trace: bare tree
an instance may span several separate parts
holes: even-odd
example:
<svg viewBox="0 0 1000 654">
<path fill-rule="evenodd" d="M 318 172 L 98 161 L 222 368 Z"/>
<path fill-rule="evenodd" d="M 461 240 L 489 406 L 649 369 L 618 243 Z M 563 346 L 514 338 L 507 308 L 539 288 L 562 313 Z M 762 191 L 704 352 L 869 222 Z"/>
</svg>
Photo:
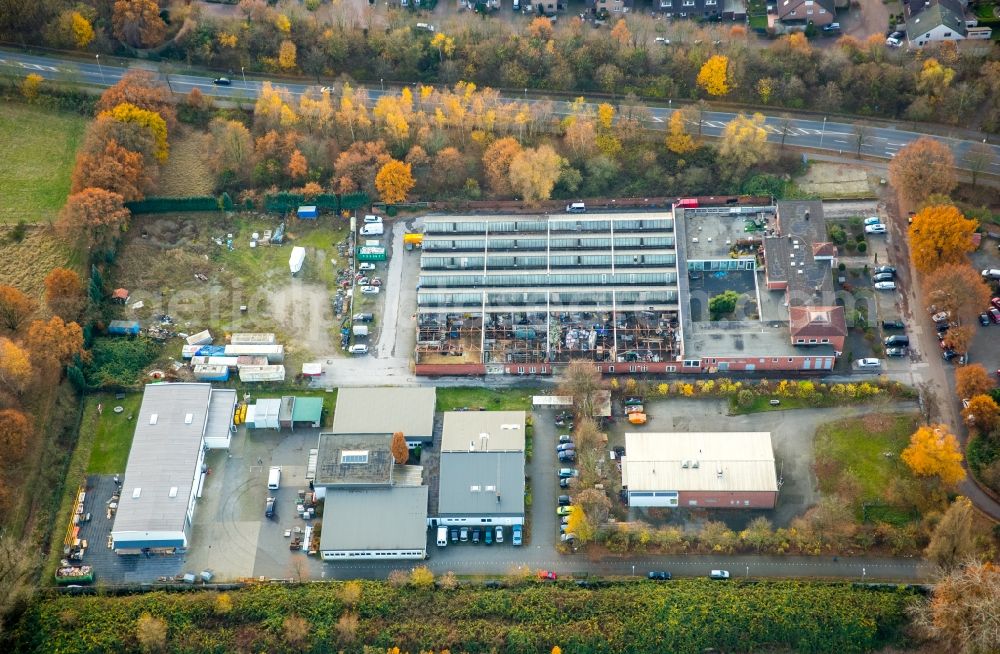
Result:
<svg viewBox="0 0 1000 654">
<path fill-rule="evenodd" d="M 593 416 L 593 397 L 596 391 L 602 388 L 601 376 L 594 364 L 583 360 L 577 360 L 570 363 L 565 370 L 560 387 L 561 392 L 572 396 L 579 416 Z"/>
<path fill-rule="evenodd" d="M 854 123 L 853 130 L 853 134 L 855 139 L 857 159 L 861 159 L 861 152 L 864 146 L 868 144 L 872 132 L 870 127 L 862 123 Z"/>
<path fill-rule="evenodd" d="M 997 619 L 997 608 L 1000 604 L 1000 568 L 993 564 L 969 560 L 936 582 L 932 596 L 913 609 L 914 622 L 919 629 L 942 645 L 941 651 L 969 653 L 996 651 L 995 647 L 1000 640 L 1000 623 Z"/>
<path fill-rule="evenodd" d="M 784 150 L 786 139 L 790 132 L 792 119 L 788 115 L 783 115 L 780 124 L 779 128 L 781 132 L 780 148 Z"/>
<path fill-rule="evenodd" d="M 972 175 L 972 184 L 977 186 L 978 175 L 988 168 L 996 159 L 996 155 L 992 147 L 984 141 L 978 142 L 969 147 L 963 156 L 962 161 L 970 171 Z"/>
</svg>

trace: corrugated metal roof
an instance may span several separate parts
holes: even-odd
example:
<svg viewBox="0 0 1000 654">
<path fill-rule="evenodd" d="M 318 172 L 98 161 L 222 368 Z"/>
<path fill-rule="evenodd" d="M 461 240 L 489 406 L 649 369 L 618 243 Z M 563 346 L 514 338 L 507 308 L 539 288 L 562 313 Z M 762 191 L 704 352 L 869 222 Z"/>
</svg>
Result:
<svg viewBox="0 0 1000 654">
<path fill-rule="evenodd" d="M 135 434 L 129 456 L 113 531 L 154 532 L 184 532 L 186 513 L 195 477 L 200 472 L 196 469 L 209 410 L 210 383 L 147 384 L 136 420 Z M 172 487 L 177 489 L 174 496 L 170 497 Z"/>
<path fill-rule="evenodd" d="M 523 452 L 442 452 L 440 460 L 440 485 L 438 515 L 486 515 L 497 514 L 524 515 L 524 494 L 525 484 Z"/>
<path fill-rule="evenodd" d="M 626 455 L 623 461 L 623 483 L 632 491 L 777 491 L 777 481 L 770 432 L 689 432 L 685 433 L 625 433 Z"/>
<path fill-rule="evenodd" d="M 467 411 L 463 412 L 444 412 L 441 451 L 457 451 L 468 452 L 471 448 L 477 451 L 512 451 L 523 452 L 525 447 L 525 425 L 526 413 L 522 411 Z"/>
<path fill-rule="evenodd" d="M 427 534 L 427 486 L 404 486 L 383 489 L 365 490 L 339 490 L 328 492 L 326 496 L 320 547 L 321 551 L 354 550 L 425 550 Z"/>
<path fill-rule="evenodd" d="M 322 398 L 308 397 L 300 397 L 296 396 L 292 412 L 292 420 L 298 422 L 298 421 L 319 422 L 322 415 L 323 402 Z"/>
<path fill-rule="evenodd" d="M 390 434 L 401 430 L 406 437 L 419 437 L 428 438 L 432 436 L 436 396 L 434 387 L 364 387 L 360 388 L 339 388 L 332 433 L 343 434 Z"/>
<path fill-rule="evenodd" d="M 205 438 L 226 438 L 232 424 L 233 414 L 237 399 L 236 391 L 231 389 L 213 389 L 210 399 L 209 412 L 205 432 Z"/>
</svg>

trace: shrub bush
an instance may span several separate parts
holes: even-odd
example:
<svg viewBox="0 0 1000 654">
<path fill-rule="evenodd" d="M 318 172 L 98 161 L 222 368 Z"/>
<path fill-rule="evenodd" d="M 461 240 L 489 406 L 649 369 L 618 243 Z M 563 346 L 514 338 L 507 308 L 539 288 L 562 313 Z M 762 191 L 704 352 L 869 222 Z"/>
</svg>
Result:
<svg viewBox="0 0 1000 654">
<path fill-rule="evenodd" d="M 91 360 L 84 366 L 83 371 L 88 388 L 122 389 L 136 386 L 145 368 L 155 361 L 160 354 L 161 346 L 151 339 L 142 336 L 134 338 L 116 337 L 95 339 L 91 352 Z"/>
</svg>

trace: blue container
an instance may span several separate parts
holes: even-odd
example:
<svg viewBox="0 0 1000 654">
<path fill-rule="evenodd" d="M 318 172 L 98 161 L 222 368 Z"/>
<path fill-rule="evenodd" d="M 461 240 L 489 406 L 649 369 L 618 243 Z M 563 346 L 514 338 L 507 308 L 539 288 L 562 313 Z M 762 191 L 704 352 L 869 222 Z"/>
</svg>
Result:
<svg viewBox="0 0 1000 654">
<path fill-rule="evenodd" d="M 318 218 L 318 211 L 316 206 L 300 206 L 297 211 L 297 215 L 299 219 L 308 219 L 313 220 Z"/>
<path fill-rule="evenodd" d="M 196 352 L 195 356 L 225 356 L 225 346 L 221 345 L 205 345 Z"/>
<path fill-rule="evenodd" d="M 140 325 L 138 321 L 134 321 L 112 320 L 109 325 L 107 331 L 108 335 L 125 335 L 132 336 L 140 334 Z"/>
</svg>

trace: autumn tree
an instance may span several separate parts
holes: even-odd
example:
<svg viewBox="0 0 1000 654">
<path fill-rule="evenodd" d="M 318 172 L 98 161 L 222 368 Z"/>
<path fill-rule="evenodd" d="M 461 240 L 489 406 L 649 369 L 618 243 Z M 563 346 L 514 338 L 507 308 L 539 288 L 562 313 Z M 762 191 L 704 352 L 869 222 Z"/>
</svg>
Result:
<svg viewBox="0 0 1000 654">
<path fill-rule="evenodd" d="M 410 165 L 397 160 L 391 159 L 380 168 L 375 179 L 375 186 L 384 202 L 391 204 L 399 203 L 405 201 L 408 194 L 415 184 Z"/>
<path fill-rule="evenodd" d="M 12 331 L 17 331 L 24 322 L 36 309 L 35 301 L 15 287 L 7 285 L 0 285 L 0 326 Z"/>
<path fill-rule="evenodd" d="M 87 188 L 99 188 L 119 194 L 127 201 L 141 200 L 144 196 L 146 190 L 153 182 L 148 174 L 143 155 L 120 146 L 115 139 L 106 142 L 103 150 L 95 153 L 82 148 L 78 155 L 72 176 L 71 193 L 77 193 Z"/>
<path fill-rule="evenodd" d="M 988 306 L 992 293 L 991 289 L 979 272 L 967 264 L 945 263 L 927 274 L 923 281 L 925 293 L 928 302 L 936 306 L 938 310 L 951 312 L 951 318 L 963 322 L 972 322 L 984 307 Z"/>
<path fill-rule="evenodd" d="M 955 371 L 956 391 L 959 398 L 972 398 L 973 396 L 987 394 L 994 389 L 996 385 L 993 379 L 982 364 L 975 363 L 960 367 Z"/>
<path fill-rule="evenodd" d="M 961 565 L 952 569 L 935 583 L 930 597 L 913 609 L 914 622 L 923 634 L 935 640 L 942 648 L 937 651 L 967 654 L 983 654 L 996 651 L 996 646 L 1000 641 L 1000 623 L 997 619 L 997 608 L 1000 604 L 1000 567 L 991 562 L 983 563 L 973 560 L 967 560 Z"/>
<path fill-rule="evenodd" d="M 381 141 L 372 142 L 354 141 L 349 148 L 341 152 L 334 164 L 335 191 L 341 193 L 348 193 L 358 190 L 362 190 L 371 195 L 375 194 L 374 180 L 380 168 L 393 159 L 386 150 L 385 143 Z"/>
<path fill-rule="evenodd" d="M 585 451 L 596 451 L 599 447 L 603 439 L 603 434 L 599 429 L 593 418 L 587 415 L 583 415 L 576 420 L 573 434 L 576 446 L 576 450 L 581 453 Z"/>
<path fill-rule="evenodd" d="M 155 617 L 148 613 L 143 613 L 136 622 L 136 637 L 143 652 L 152 653 L 162 652 L 166 649 L 167 639 L 167 623 L 161 618 Z M 121 4 L 126 0 L 118 0 L 116 4 Z"/>
<path fill-rule="evenodd" d="M 74 271 L 66 268 L 56 267 L 46 277 L 44 281 L 46 302 L 53 313 L 65 319 L 74 320 L 78 317 L 85 304 L 85 297 L 83 285 L 79 275 Z"/>
<path fill-rule="evenodd" d="M 287 171 L 291 179 L 296 181 L 305 177 L 308 172 L 308 163 L 305 157 L 300 150 L 296 149 L 291 153 L 288 164 Z"/>
<path fill-rule="evenodd" d="M 565 369 L 559 385 L 560 393 L 572 396 L 578 414 L 581 418 L 592 416 L 594 411 L 594 395 L 603 388 L 603 384 L 600 373 L 592 362 L 581 360 L 573 360 Z"/>
<path fill-rule="evenodd" d="M 166 25 L 159 14 L 159 7 L 155 0 L 116 0 L 113 7 L 112 22 L 115 37 L 127 45 L 137 48 L 147 48 L 157 45 L 163 41 L 166 33 Z"/>
<path fill-rule="evenodd" d="M 253 156 L 253 139 L 248 129 L 239 121 L 216 118 L 210 123 L 211 145 L 210 166 L 224 187 L 230 182 L 240 184 L 246 182 L 250 179 L 250 172 Z"/>
<path fill-rule="evenodd" d="M 907 200 L 917 203 L 932 194 L 949 194 L 957 185 L 954 156 L 948 146 L 932 137 L 922 137 L 901 149 L 889 163 L 889 181 Z"/>
<path fill-rule="evenodd" d="M 727 177 L 734 180 L 742 178 L 750 168 L 770 158 L 772 150 L 767 142 L 767 132 L 764 128 L 765 118 L 762 114 L 756 113 L 750 117 L 740 114 L 724 126 L 718 151 L 720 164 Z"/>
<path fill-rule="evenodd" d="M 431 169 L 434 188 L 441 192 L 448 193 L 458 190 L 468 177 L 466 167 L 465 158 L 457 148 L 449 146 L 440 150 L 434 157 Z"/>
<path fill-rule="evenodd" d="M 974 250 L 973 236 L 978 226 L 978 221 L 966 218 L 956 207 L 949 205 L 936 205 L 927 207 L 914 216 L 909 232 L 911 257 L 917 270 L 923 273 L 929 272 L 946 263 L 961 264 L 967 261 L 966 255 Z"/>
<path fill-rule="evenodd" d="M 139 108 L 159 114 L 171 130 L 176 124 L 176 114 L 172 97 L 168 87 L 157 79 L 152 72 L 140 69 L 129 69 L 118 82 L 104 91 L 98 101 L 96 108 L 98 113 L 109 111 L 122 104 L 127 103 Z"/>
<path fill-rule="evenodd" d="M 119 194 L 95 188 L 88 188 L 69 196 L 65 205 L 61 211 L 57 227 L 67 238 L 85 243 L 89 248 L 102 248 L 111 246 L 128 227 L 130 213 L 124 206 L 124 198 Z"/>
<path fill-rule="evenodd" d="M 31 359 L 29 352 L 10 339 L 0 337 L 0 383 L 17 394 L 23 393 L 30 383 L 33 371 Z"/>
<path fill-rule="evenodd" d="M 611 38 L 621 46 L 626 46 L 632 41 L 632 35 L 625 20 L 621 17 L 613 27 L 610 34 Z"/>
<path fill-rule="evenodd" d="M 339 618 L 335 628 L 337 633 L 339 643 L 347 645 L 354 642 L 359 624 L 359 618 L 356 612 L 345 611 Z"/>
<path fill-rule="evenodd" d="M 360 600 L 362 595 L 362 586 L 360 581 L 353 580 L 342 583 L 344 584 L 340 587 L 339 597 L 345 606 L 350 607 L 356 606 Z"/>
<path fill-rule="evenodd" d="M 947 431 L 947 426 L 938 424 L 921 426 L 911 437 L 910 444 L 901 454 L 901 458 L 915 475 L 925 477 L 937 476 L 946 486 L 954 486 L 966 476 L 961 464 L 963 459 L 957 439 Z"/>
<path fill-rule="evenodd" d="M 30 73 L 22 81 L 20 85 L 21 96 L 30 103 L 36 100 L 39 96 L 44 78 L 40 75 L 36 73 Z"/>
<path fill-rule="evenodd" d="M 291 647 L 297 649 L 302 649 L 306 645 L 309 633 L 309 624 L 307 620 L 297 615 L 289 615 L 282 623 L 285 642 Z"/>
<path fill-rule="evenodd" d="M 486 182 L 495 195 L 503 197 L 512 195 L 512 189 L 510 181 L 510 165 L 516 155 L 520 153 L 522 148 L 519 142 L 510 136 L 496 140 L 485 149 L 482 159 Z"/>
<path fill-rule="evenodd" d="M 573 506 L 569 515 L 565 534 L 573 534 L 576 543 L 585 544 L 593 540 L 596 530 L 584 511 L 580 507 Z"/>
<path fill-rule="evenodd" d="M 522 150 L 515 155 L 510 163 L 509 173 L 511 185 L 513 192 L 521 196 L 522 200 L 529 203 L 549 198 L 565 164 L 565 160 L 549 145 L 542 145 L 535 149 L 529 148 Z"/>
<path fill-rule="evenodd" d="M 681 109 L 675 110 L 671 115 L 668 125 L 668 134 L 666 138 L 666 147 L 672 152 L 679 155 L 685 155 L 698 149 L 698 143 L 688 130 L 687 124 L 698 122 L 697 110 L 693 107 L 688 106 Z"/>
<path fill-rule="evenodd" d="M 533 19 L 528 26 L 528 32 L 531 37 L 543 41 L 547 41 L 551 39 L 553 35 L 553 27 L 550 19 L 544 16 L 540 16 Z"/>
<path fill-rule="evenodd" d="M 928 560 L 945 569 L 951 569 L 972 555 L 975 550 L 972 531 L 974 515 L 974 509 L 969 499 L 963 496 L 958 496 L 950 506 L 934 530 L 929 543 L 924 553 Z"/>
<path fill-rule="evenodd" d="M 723 96 L 729 93 L 732 87 L 732 80 L 728 57 L 721 55 L 712 55 L 702 66 L 697 76 L 697 84 L 710 95 L 716 97 Z"/>
<path fill-rule="evenodd" d="M 51 360 L 60 365 L 64 365 L 72 361 L 75 356 L 83 353 L 83 331 L 76 322 L 64 322 L 60 317 L 53 317 L 49 321 L 37 320 L 32 322 L 27 331 L 25 342 L 31 354 L 33 360 Z"/>
<path fill-rule="evenodd" d="M 142 126 L 153 136 L 156 147 L 154 155 L 158 161 L 163 162 L 167 159 L 169 152 L 167 125 L 165 119 L 157 112 L 140 108 L 130 103 L 122 103 L 108 111 L 100 113 L 98 118 L 109 118 L 124 123 Z"/>
<path fill-rule="evenodd" d="M 279 46 L 278 64 L 281 69 L 287 71 L 297 68 L 297 51 L 295 43 L 288 39 L 284 39 Z"/>
<path fill-rule="evenodd" d="M 11 462 L 20 461 L 28 444 L 28 440 L 31 436 L 31 423 L 25 415 L 16 409 L 2 409 L 0 413 L 0 451 L 4 453 L 4 458 Z"/>
<path fill-rule="evenodd" d="M 65 9 L 48 26 L 45 32 L 46 38 L 51 45 L 57 48 L 75 48 L 80 49 L 84 48 L 93 41 L 95 34 L 90 20 L 77 10 Z"/>
<path fill-rule="evenodd" d="M 287 129 L 295 125 L 298 120 L 298 116 L 293 106 L 291 96 L 285 88 L 272 86 L 269 81 L 263 82 L 254 107 L 254 127 L 257 134 L 273 130 Z"/>
<path fill-rule="evenodd" d="M 962 414 L 965 424 L 971 428 L 975 428 L 981 433 L 990 433 L 996 428 L 1000 417 L 1000 407 L 990 395 L 975 395 L 970 398 L 968 406 L 963 409 Z"/>
<path fill-rule="evenodd" d="M 434 587 L 434 573 L 426 566 L 417 566 L 411 570 L 410 577 L 410 583 L 413 587 L 426 590 Z"/>
<path fill-rule="evenodd" d="M 962 162 L 971 173 L 973 186 L 977 185 L 978 176 L 996 162 L 996 155 L 993 147 L 987 143 L 977 141 L 968 148 L 962 158 Z"/>
<path fill-rule="evenodd" d="M 409 449 L 406 441 L 403 432 L 398 431 L 393 433 L 390 450 L 396 464 L 405 464 L 409 458 Z"/>
</svg>

